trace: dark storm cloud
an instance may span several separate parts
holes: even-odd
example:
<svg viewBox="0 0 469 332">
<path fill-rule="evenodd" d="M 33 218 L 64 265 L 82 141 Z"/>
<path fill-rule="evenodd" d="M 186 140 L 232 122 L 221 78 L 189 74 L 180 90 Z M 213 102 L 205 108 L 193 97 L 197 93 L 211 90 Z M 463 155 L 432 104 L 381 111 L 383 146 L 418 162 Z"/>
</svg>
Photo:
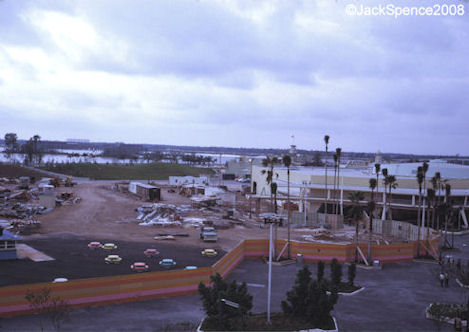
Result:
<svg viewBox="0 0 469 332">
<path fill-rule="evenodd" d="M 181 137 L 174 137 L 174 128 L 192 128 L 197 144 L 243 146 L 285 146 L 291 134 L 296 134 L 298 145 L 303 148 L 318 148 L 325 133 L 331 134 L 331 141 L 347 150 L 377 151 L 434 152 L 449 146 L 452 153 L 469 153 L 463 142 L 469 139 L 468 134 L 454 132 L 454 128 L 468 122 L 469 50 L 469 23 L 466 17 L 345 17 L 343 1 L 143 1 L 133 2 L 120 0 L 111 2 L 82 1 L 0 2 L 0 83 L 5 92 L 0 97 L 0 107 L 12 107 L 12 100 L 19 100 L 17 118 L 25 117 L 31 112 L 40 110 L 51 117 L 81 111 L 83 129 L 89 122 L 98 131 L 91 138 L 105 140 L 121 125 L 133 127 L 121 140 L 154 142 L 155 138 L 169 144 L 190 144 Z M 395 5 L 427 5 L 421 1 L 396 1 Z M 21 123 L 12 114 L 9 123 Z M 380 4 L 376 2 L 363 0 L 363 4 Z M 0 130 L 11 130 L 4 123 Z"/>
</svg>

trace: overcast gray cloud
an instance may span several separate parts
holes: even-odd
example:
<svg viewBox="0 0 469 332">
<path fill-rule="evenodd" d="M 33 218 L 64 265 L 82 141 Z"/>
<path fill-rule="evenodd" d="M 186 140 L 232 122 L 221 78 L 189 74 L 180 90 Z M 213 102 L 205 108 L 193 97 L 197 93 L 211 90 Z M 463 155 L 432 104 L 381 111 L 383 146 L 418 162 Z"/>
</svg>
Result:
<svg viewBox="0 0 469 332">
<path fill-rule="evenodd" d="M 448 154 L 469 154 L 468 112 L 469 78 L 469 15 L 422 17 L 352 17 L 345 14 L 346 4 L 376 5 L 381 2 L 367 0 L 249 1 L 208 0 L 148 1 L 22 1 L 0 0 L 0 135 L 14 131 L 23 139 L 38 133 L 45 139 L 87 138 L 99 141 L 120 141 L 142 143 L 250 147 L 288 147 L 292 133 L 300 149 L 322 149 L 322 135 L 330 134 L 332 147 L 340 146 L 346 151 L 371 151 Z M 431 1 L 392 1 L 396 5 L 434 5 Z M 448 0 L 447 4 L 464 5 L 469 11 L 469 3 L 459 0 Z"/>
</svg>

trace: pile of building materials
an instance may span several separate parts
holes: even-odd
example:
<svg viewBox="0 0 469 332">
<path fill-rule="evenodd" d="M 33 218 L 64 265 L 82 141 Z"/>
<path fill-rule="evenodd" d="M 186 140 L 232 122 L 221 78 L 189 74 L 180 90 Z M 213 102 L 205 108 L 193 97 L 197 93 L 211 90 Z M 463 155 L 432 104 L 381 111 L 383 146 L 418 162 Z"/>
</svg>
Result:
<svg viewBox="0 0 469 332">
<path fill-rule="evenodd" d="M 153 204 L 146 204 L 136 209 L 139 214 L 136 220 L 141 221 L 138 225 L 144 226 L 148 226 L 152 225 L 159 226 L 181 226 L 180 214 L 187 211 L 187 209 L 181 208 L 171 204 L 155 203 Z"/>
<path fill-rule="evenodd" d="M 46 213 L 52 210 L 56 205 L 56 200 L 54 187 L 50 183 L 51 178 L 44 178 L 32 185 L 33 181 L 28 177 L 21 177 L 17 179 L 12 179 L 0 178 L 1 185 L 0 188 L 0 216 L 24 220 L 33 219 L 36 215 Z"/>
<path fill-rule="evenodd" d="M 12 202 L 8 201 L 0 207 L 0 216 L 10 218 L 25 219 L 29 219 L 39 214 L 43 214 L 49 212 L 49 209 L 43 206 L 36 204 L 32 204 L 17 202 Z"/>
</svg>

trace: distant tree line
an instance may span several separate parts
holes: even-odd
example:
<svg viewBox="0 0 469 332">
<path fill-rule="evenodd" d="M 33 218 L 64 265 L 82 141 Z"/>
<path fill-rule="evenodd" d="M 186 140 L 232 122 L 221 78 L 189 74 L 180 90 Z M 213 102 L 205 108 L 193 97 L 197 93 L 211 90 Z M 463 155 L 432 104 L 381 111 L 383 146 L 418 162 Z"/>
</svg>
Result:
<svg viewBox="0 0 469 332">
<path fill-rule="evenodd" d="M 24 158 L 24 165 L 31 165 L 40 164 L 42 160 L 44 154 L 44 150 L 41 145 L 40 142 L 41 137 L 37 134 L 21 144 L 18 141 L 16 133 L 6 133 L 4 137 L 5 147 L 4 154 L 9 160 L 12 156 L 12 154 L 18 153 L 23 154 Z"/>
</svg>

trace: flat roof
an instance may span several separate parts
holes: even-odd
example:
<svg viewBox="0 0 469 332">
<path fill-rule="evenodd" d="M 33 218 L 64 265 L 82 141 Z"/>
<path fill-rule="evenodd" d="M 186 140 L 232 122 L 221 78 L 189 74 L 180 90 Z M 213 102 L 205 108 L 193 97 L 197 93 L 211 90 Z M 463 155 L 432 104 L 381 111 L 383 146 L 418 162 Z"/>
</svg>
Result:
<svg viewBox="0 0 469 332">
<path fill-rule="evenodd" d="M 152 185 L 140 183 L 137 182 L 136 185 L 147 189 L 158 189 L 160 188 Z"/>
<path fill-rule="evenodd" d="M 4 229 L 3 232 L 4 233 L 0 236 L 0 240 L 7 240 L 12 241 L 17 240 L 21 240 L 21 237 L 12 233 L 9 231 Z"/>
<path fill-rule="evenodd" d="M 426 176 L 429 179 L 434 176 L 436 172 L 440 172 L 442 179 L 469 179 L 469 166 L 444 162 L 440 160 L 432 160 L 428 163 L 429 167 Z M 381 169 L 386 168 L 388 169 L 388 173 L 394 175 L 399 179 L 416 179 L 417 168 L 424 163 L 391 163 L 389 164 L 381 164 Z M 367 167 L 363 167 L 349 168 L 344 165 L 340 165 L 340 175 L 361 178 L 376 176 L 374 164 L 371 164 Z M 309 166 L 293 166 L 289 168 L 291 172 L 301 173 L 316 176 L 325 176 L 325 167 Z M 328 169 L 328 176 L 334 176 L 334 167 L 330 166 Z M 274 169 L 286 171 L 286 167 L 280 164 Z M 263 166 L 253 165 L 253 167 L 269 168 Z"/>
</svg>

